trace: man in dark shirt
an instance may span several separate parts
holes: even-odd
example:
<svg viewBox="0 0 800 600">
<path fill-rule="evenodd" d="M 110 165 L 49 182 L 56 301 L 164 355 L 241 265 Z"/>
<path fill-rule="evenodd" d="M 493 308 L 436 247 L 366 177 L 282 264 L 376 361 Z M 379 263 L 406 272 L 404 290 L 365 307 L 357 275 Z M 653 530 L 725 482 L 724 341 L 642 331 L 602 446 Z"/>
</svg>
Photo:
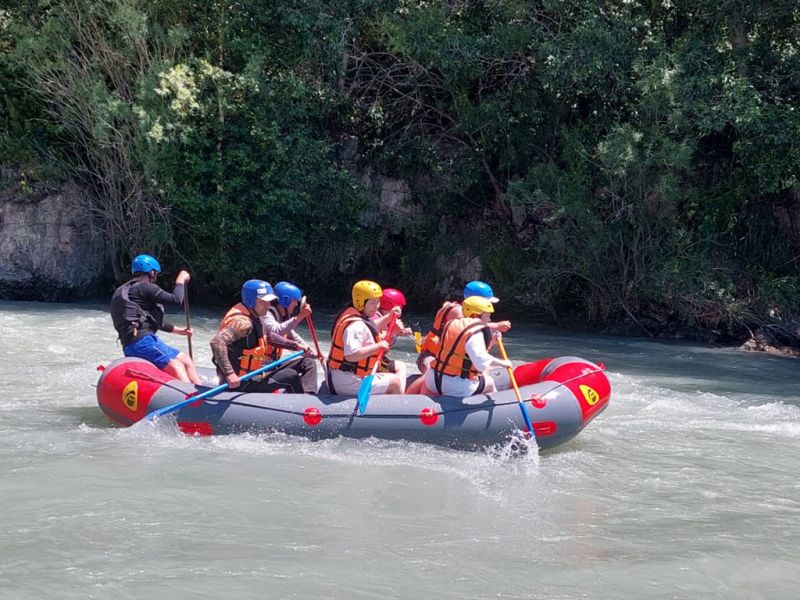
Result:
<svg viewBox="0 0 800 600">
<path fill-rule="evenodd" d="M 189 336 L 193 333 L 190 329 L 173 325 L 164 321 L 164 305 L 179 306 L 183 304 L 185 290 L 184 286 L 190 279 L 189 273 L 183 270 L 177 275 L 173 293 L 166 292 L 154 282 L 161 270 L 160 265 L 156 259 L 148 255 L 139 255 L 132 262 L 133 279 L 120 286 L 114 293 L 111 303 L 111 316 L 123 347 L 124 356 L 138 357 L 149 361 L 180 380 L 197 384 L 201 382 L 192 360 L 185 354 L 163 342 L 157 335 L 158 330 Z"/>
</svg>

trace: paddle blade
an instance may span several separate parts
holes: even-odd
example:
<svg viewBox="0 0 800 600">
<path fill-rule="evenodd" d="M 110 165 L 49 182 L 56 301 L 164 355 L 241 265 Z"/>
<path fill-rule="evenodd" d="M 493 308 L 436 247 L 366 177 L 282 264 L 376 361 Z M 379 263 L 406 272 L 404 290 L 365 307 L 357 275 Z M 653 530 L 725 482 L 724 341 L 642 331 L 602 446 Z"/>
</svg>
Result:
<svg viewBox="0 0 800 600">
<path fill-rule="evenodd" d="M 374 374 L 369 374 L 362 381 L 359 388 L 357 397 L 358 401 L 358 411 L 359 415 L 363 415 L 367 407 L 369 400 L 372 385 L 374 377 Z"/>
</svg>

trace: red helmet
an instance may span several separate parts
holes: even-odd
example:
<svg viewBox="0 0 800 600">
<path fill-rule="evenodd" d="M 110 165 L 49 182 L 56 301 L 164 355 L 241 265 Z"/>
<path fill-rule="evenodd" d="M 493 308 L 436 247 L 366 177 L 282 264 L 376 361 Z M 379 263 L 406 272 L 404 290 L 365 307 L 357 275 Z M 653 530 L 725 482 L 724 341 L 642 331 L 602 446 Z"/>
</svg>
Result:
<svg viewBox="0 0 800 600">
<path fill-rule="evenodd" d="M 390 310 L 395 306 L 404 307 L 406 304 L 406 300 L 404 294 L 399 290 L 391 288 L 385 288 L 380 299 L 380 308 L 386 310 Z"/>
</svg>

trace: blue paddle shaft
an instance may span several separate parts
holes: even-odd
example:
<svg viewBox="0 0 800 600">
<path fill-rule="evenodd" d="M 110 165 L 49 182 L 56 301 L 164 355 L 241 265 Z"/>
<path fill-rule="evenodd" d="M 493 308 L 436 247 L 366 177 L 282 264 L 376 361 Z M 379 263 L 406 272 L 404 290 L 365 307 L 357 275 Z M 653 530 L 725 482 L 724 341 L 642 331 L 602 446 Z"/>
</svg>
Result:
<svg viewBox="0 0 800 600">
<path fill-rule="evenodd" d="M 535 436 L 533 426 L 528 412 L 524 402 L 519 402 L 520 409 L 521 409 L 524 421 L 526 425 L 531 436 Z"/>
<path fill-rule="evenodd" d="M 363 379 L 358 392 L 358 411 L 359 415 L 363 415 L 367 407 L 370 395 L 374 374 L 370 374 Z"/>
<path fill-rule="evenodd" d="M 212 397 L 229 388 L 229 384 L 225 383 L 197 395 L 193 396 L 174 404 L 159 409 L 148 414 L 147 416 L 150 421 L 154 421 L 159 417 L 176 411 L 189 404 Z M 263 366 L 240 377 L 240 382 L 248 380 L 267 371 L 275 368 L 304 354 L 304 351 L 297 351 L 267 365 Z"/>
<path fill-rule="evenodd" d="M 377 353 L 376 361 L 371 374 L 367 375 L 362 381 L 359 388 L 357 396 L 358 404 L 358 411 L 359 415 L 363 415 L 367 407 L 374 378 L 386 350 L 382 349 Z M 395 312 L 391 317 L 388 325 L 385 339 L 390 341 L 398 315 Z"/>
</svg>

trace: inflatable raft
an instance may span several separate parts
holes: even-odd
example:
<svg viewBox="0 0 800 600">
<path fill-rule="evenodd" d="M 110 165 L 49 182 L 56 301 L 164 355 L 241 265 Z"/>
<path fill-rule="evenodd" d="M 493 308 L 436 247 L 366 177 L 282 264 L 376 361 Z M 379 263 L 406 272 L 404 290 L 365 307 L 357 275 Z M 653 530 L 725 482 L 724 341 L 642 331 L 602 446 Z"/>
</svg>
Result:
<svg viewBox="0 0 800 600">
<path fill-rule="evenodd" d="M 372 395 L 365 414 L 357 415 L 355 396 L 328 395 L 324 386 L 319 395 L 224 392 L 211 398 L 186 405 L 175 414 L 180 429 L 186 434 L 205 435 L 275 432 L 303 436 L 316 440 L 341 436 L 356 438 L 371 437 L 429 443 L 459 448 L 478 448 L 506 441 L 518 431 L 526 429 L 514 391 L 510 389 L 464 398 L 416 395 Z M 541 449 L 553 448 L 573 438 L 608 405 L 610 386 L 603 367 L 578 357 L 559 357 L 515 367 L 515 376 L 533 424 L 536 441 Z M 123 358 L 103 369 L 97 388 L 98 404 L 111 420 L 125 427 L 142 420 L 148 413 L 183 400 L 203 389 L 174 379 L 148 362 L 133 358 Z"/>
</svg>

